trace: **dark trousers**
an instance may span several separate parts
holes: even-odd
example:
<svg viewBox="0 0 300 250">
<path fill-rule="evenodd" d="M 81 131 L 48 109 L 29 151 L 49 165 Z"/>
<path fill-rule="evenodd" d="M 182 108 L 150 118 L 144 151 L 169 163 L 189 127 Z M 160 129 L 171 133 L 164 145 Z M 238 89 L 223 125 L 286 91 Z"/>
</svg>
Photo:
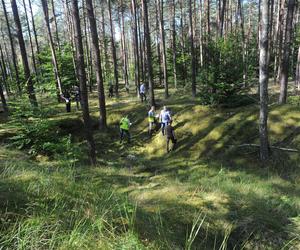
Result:
<svg viewBox="0 0 300 250">
<path fill-rule="evenodd" d="M 168 122 L 161 122 L 161 128 L 163 136 L 165 135 L 165 130 L 168 124 Z"/>
<path fill-rule="evenodd" d="M 140 93 L 141 100 L 142 102 L 146 101 L 147 98 L 145 93 Z"/>
<path fill-rule="evenodd" d="M 174 136 L 170 137 L 167 137 L 167 151 L 168 153 L 173 150 L 174 150 L 175 146 L 177 142 L 177 141 L 174 137 Z M 170 140 L 171 141 L 173 145 L 172 144 L 172 148 L 170 151 L 170 146 L 169 148 L 170 144 Z"/>
<path fill-rule="evenodd" d="M 66 112 L 69 112 L 67 113 L 71 112 L 71 102 L 67 102 L 69 103 L 66 103 Z"/>
<path fill-rule="evenodd" d="M 129 130 L 121 129 L 120 130 L 120 142 L 122 142 L 124 138 L 125 134 L 126 135 L 128 143 L 130 143 L 130 134 Z"/>
</svg>

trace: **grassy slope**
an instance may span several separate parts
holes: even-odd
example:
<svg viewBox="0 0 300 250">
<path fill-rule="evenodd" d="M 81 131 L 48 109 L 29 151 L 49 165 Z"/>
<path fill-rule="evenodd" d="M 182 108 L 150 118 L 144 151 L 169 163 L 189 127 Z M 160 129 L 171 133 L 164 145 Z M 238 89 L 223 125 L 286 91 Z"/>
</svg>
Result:
<svg viewBox="0 0 300 250">
<path fill-rule="evenodd" d="M 44 244 L 46 248 L 77 249 L 86 248 L 141 249 L 145 246 L 149 248 L 174 249 L 188 248 L 193 223 L 199 225 L 205 219 L 192 246 L 197 249 L 232 248 L 288 249 L 299 244 L 300 221 L 299 216 L 300 207 L 299 170 L 299 155 L 275 151 L 271 161 L 263 167 L 257 160 L 258 152 L 252 148 L 237 148 L 230 146 L 246 143 L 257 143 L 258 139 L 257 122 L 257 107 L 251 106 L 233 109 L 218 109 L 201 106 L 184 96 L 177 95 L 166 103 L 174 113 L 176 131 L 179 141 L 178 148 L 169 155 L 165 155 L 165 141 L 160 134 L 155 135 L 150 141 L 147 137 L 147 122 L 145 118 L 147 108 L 135 101 L 121 100 L 117 103 L 110 101 L 108 107 L 110 130 L 104 134 L 98 132 L 95 136 L 97 142 L 99 161 L 99 167 L 92 169 L 81 166 L 73 169 L 64 161 L 37 161 L 29 158 L 20 152 L 5 148 L 0 151 L 1 171 L 0 194 L 1 202 L 2 239 L 7 246 L 39 248 Z M 272 106 L 270 116 L 270 137 L 272 144 L 300 149 L 300 132 L 298 126 L 300 119 L 300 113 L 297 106 L 288 105 L 282 107 Z M 134 124 L 132 129 L 133 141 L 131 146 L 118 144 L 117 123 L 124 113 L 129 114 Z M 66 118 L 65 114 L 52 116 L 53 120 L 76 120 L 80 113 L 73 113 Z M 0 134 L 6 135 L 8 126 L 3 123 L 0 128 Z M 97 116 L 96 100 L 92 99 L 93 115 Z M 80 134 L 80 129 L 68 129 L 77 138 Z M 14 129 L 10 128 L 10 133 L 15 133 Z"/>
</svg>

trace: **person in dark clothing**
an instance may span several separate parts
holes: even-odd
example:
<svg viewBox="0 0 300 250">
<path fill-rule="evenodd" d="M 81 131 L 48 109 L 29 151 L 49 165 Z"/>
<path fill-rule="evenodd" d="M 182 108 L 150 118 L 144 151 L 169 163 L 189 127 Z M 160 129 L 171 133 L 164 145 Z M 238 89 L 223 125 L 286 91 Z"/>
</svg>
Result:
<svg viewBox="0 0 300 250">
<path fill-rule="evenodd" d="M 109 88 L 109 93 L 108 97 L 111 98 L 113 97 L 114 93 L 114 87 L 112 83 L 110 83 Z"/>
<path fill-rule="evenodd" d="M 168 153 L 173 150 L 174 150 L 175 146 L 177 142 L 177 140 L 175 136 L 174 129 L 174 127 L 172 125 L 172 121 L 171 119 L 165 129 L 167 144 L 167 153 Z M 171 141 L 173 145 L 172 144 L 172 148 L 170 151 L 169 143 L 170 145 L 170 141 Z"/>
<path fill-rule="evenodd" d="M 66 105 L 66 112 L 70 113 L 71 111 L 71 96 L 69 92 L 68 91 L 64 91 L 66 92 L 62 95 L 62 97 L 65 101 Z"/>
</svg>

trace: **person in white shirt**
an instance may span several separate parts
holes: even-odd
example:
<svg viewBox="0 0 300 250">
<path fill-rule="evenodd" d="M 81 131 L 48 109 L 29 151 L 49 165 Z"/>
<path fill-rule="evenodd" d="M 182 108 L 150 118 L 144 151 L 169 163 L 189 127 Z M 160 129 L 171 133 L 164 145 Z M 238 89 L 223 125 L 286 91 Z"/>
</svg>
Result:
<svg viewBox="0 0 300 250">
<path fill-rule="evenodd" d="M 142 103 L 144 101 L 146 101 L 146 88 L 144 83 L 143 82 L 140 86 L 140 95 Z"/>
</svg>

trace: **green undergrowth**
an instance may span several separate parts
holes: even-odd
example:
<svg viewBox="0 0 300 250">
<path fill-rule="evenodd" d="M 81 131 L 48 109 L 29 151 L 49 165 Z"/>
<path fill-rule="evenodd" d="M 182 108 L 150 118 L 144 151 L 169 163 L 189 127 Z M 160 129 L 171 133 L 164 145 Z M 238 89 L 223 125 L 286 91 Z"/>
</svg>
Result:
<svg viewBox="0 0 300 250">
<path fill-rule="evenodd" d="M 82 125 L 79 111 L 66 115 L 63 111 L 63 105 L 48 105 L 48 111 L 32 113 L 24 118 L 16 115 L 0 123 L 0 136 L 2 144 L 0 151 L 0 196 L 1 204 L 0 245 L 5 249 L 295 249 L 299 248 L 300 223 L 299 154 L 273 149 L 270 161 L 264 164 L 258 161 L 258 149 L 243 144 L 258 144 L 258 107 L 254 105 L 232 108 L 203 106 L 179 93 L 172 93 L 172 97 L 165 102 L 158 98 L 158 106 L 166 105 L 172 110 L 178 145 L 172 153 L 166 155 L 165 140 L 158 131 L 150 140 L 147 134 L 147 104 L 140 104 L 138 100 L 125 98 L 109 100 L 107 106 L 109 129 L 105 131 L 95 130 L 98 166 L 87 167 L 86 150 L 82 135 Z M 300 113 L 298 106 L 292 102 L 284 106 L 271 105 L 269 120 L 270 142 L 275 147 L 300 149 Z M 127 113 L 132 121 L 132 141 L 130 145 L 118 142 L 118 121 Z M 91 107 L 94 127 L 96 130 L 98 112 L 96 98 L 92 98 Z M 15 143 L 21 141 L 13 137 L 22 135 L 32 141 L 16 150 Z M 52 151 L 42 146 L 46 143 L 53 145 Z M 38 131 L 49 131 L 48 137 Z M 34 154 L 30 151 L 32 146 L 36 148 Z M 65 142 L 59 138 L 69 138 Z M 28 126 L 30 133 L 24 127 Z"/>
</svg>

